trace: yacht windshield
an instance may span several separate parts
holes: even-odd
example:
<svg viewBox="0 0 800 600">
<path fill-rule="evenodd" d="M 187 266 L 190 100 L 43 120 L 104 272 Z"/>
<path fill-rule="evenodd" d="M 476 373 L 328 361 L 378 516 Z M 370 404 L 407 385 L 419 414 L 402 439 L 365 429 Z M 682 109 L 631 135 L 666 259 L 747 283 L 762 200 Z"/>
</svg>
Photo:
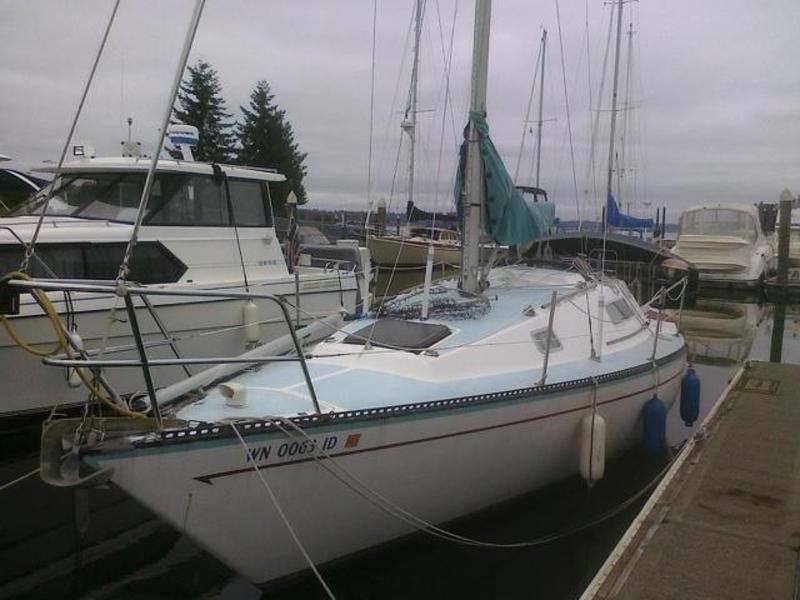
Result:
<svg viewBox="0 0 800 600">
<path fill-rule="evenodd" d="M 271 218 L 264 186 L 258 180 L 229 179 L 225 186 L 215 182 L 211 175 L 184 173 L 155 173 L 144 224 L 155 226 L 230 226 L 234 220 L 238 226 L 271 227 Z M 146 178 L 145 172 L 106 172 L 68 174 L 58 178 L 47 211 L 47 215 L 134 223 L 136 218 Z M 39 215 L 47 193 L 46 188 L 14 212 L 12 216 Z M 226 190 L 230 190 L 231 202 L 227 201 Z M 233 207 L 233 220 L 229 214 Z"/>
<path fill-rule="evenodd" d="M 47 209 L 47 216 L 67 216 L 128 222 L 133 223 L 135 219 L 145 181 L 145 173 L 105 173 L 85 173 L 64 175 L 53 184 L 55 188 Z M 45 201 L 48 189 L 46 188 L 13 212 L 13 216 L 38 215 Z"/>
<path fill-rule="evenodd" d="M 738 237 L 753 242 L 757 239 L 757 231 L 755 222 L 752 216 L 747 212 L 731 209 L 717 208 L 719 209 L 705 209 L 686 212 L 680 217 L 679 235 L 717 235 Z"/>
</svg>

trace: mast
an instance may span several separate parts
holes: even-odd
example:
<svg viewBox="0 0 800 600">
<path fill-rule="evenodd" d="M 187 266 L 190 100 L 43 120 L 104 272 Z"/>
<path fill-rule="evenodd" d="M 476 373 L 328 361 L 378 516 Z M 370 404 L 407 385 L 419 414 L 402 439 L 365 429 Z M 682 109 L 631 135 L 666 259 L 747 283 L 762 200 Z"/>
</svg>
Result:
<svg viewBox="0 0 800 600">
<path fill-rule="evenodd" d="M 543 33 L 541 42 L 542 48 L 542 57 L 540 79 L 540 88 L 538 114 L 537 127 L 536 171 L 535 184 L 537 188 L 540 186 L 540 165 L 543 119 L 543 100 L 544 78 L 546 51 L 547 33 L 547 29 L 543 29 Z"/>
<path fill-rule="evenodd" d="M 623 0 L 618 0 L 617 19 L 617 27 L 613 84 L 608 164 L 606 193 L 607 192 L 605 207 L 612 190 L 612 178 L 614 154 L 614 141 L 616 120 L 621 36 L 621 31 Z M 605 308 L 604 287 L 601 283 L 598 301 L 598 345 L 595 360 L 602 361 L 603 345 L 603 337 Z M 608 229 L 608 210 L 604 208 L 603 225 L 603 248 L 600 272 L 601 281 L 604 276 L 605 270 L 606 245 Z"/>
<path fill-rule="evenodd" d="M 633 59 L 632 50 L 632 41 L 633 33 L 632 24 L 631 22 L 627 33 L 628 39 L 626 58 L 626 71 L 625 84 L 624 107 L 621 141 L 621 146 L 617 172 L 618 188 L 618 202 L 622 203 L 623 187 L 623 181 L 627 167 L 626 160 L 626 148 L 628 144 L 628 129 L 630 116 L 629 115 L 632 109 L 630 100 L 631 88 L 632 63 Z M 626 212 L 631 215 L 631 202 L 629 197 L 626 201 L 627 208 Z"/>
<path fill-rule="evenodd" d="M 408 102 L 401 128 L 409 137 L 410 144 L 409 161 L 408 202 L 413 203 L 414 191 L 415 149 L 418 82 L 420 46 L 423 6 L 424 0 L 416 0 L 415 19 L 415 38 L 411 79 Z"/>
<path fill-rule="evenodd" d="M 460 288 L 468 293 L 480 293 L 481 289 L 480 275 L 479 250 L 485 201 L 485 190 L 483 178 L 483 165 L 480 155 L 478 133 L 471 118 L 468 131 L 465 183 L 461 199 L 464 221 L 462 231 L 462 252 Z M 474 34 L 473 58 L 471 84 L 470 112 L 485 114 L 486 110 L 487 81 L 491 10 L 491 0 L 476 0 Z"/>
<path fill-rule="evenodd" d="M 606 199 L 612 192 L 612 175 L 613 171 L 615 132 L 616 125 L 617 105 L 619 74 L 620 50 L 621 41 L 623 0 L 618 0 L 617 5 L 617 26 L 615 58 L 612 99 L 608 162 L 607 181 L 606 191 L 607 193 Z M 607 226 L 607 220 L 608 216 L 606 210 L 606 216 L 604 220 L 604 230 Z"/>
</svg>

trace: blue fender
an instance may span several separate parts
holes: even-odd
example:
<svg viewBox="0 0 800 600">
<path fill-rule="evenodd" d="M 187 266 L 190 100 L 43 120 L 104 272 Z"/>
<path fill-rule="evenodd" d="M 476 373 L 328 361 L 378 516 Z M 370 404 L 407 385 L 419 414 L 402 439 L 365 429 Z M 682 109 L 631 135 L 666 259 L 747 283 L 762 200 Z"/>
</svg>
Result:
<svg viewBox="0 0 800 600">
<path fill-rule="evenodd" d="M 644 445 L 647 451 L 656 454 L 662 452 L 666 445 L 666 425 L 667 409 L 663 402 L 655 394 L 652 398 L 646 402 L 643 408 L 643 433 Z"/>
<path fill-rule="evenodd" d="M 699 417 L 700 397 L 700 380 L 693 368 L 689 367 L 681 382 L 680 412 L 680 416 L 687 427 L 692 426 Z"/>
</svg>

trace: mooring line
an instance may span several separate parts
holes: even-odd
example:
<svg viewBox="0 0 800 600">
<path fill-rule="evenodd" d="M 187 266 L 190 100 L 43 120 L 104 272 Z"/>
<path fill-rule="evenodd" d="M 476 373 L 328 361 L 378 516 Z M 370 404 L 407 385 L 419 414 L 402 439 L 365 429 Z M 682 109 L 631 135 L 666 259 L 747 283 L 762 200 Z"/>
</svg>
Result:
<svg viewBox="0 0 800 600">
<path fill-rule="evenodd" d="M 271 500 L 283 522 L 301 553 L 330 599 L 335 600 L 335 596 L 330 588 L 327 584 L 303 545 L 277 499 L 271 487 L 266 480 L 257 464 L 253 462 L 253 468 L 267 491 Z M 244 440 L 235 424 L 231 423 L 232 428 L 248 455 L 250 454 L 250 448 Z"/>
</svg>

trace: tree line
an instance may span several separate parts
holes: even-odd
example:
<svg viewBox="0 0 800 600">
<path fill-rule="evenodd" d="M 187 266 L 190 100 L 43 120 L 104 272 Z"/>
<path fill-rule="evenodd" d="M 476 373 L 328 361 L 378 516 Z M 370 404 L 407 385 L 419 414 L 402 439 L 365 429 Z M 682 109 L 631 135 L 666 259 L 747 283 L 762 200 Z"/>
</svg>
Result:
<svg viewBox="0 0 800 600">
<path fill-rule="evenodd" d="M 277 106 L 269 85 L 265 80 L 258 81 L 249 98 L 248 107 L 240 106 L 241 120 L 236 122 L 227 110 L 217 72 L 208 62 L 199 59 L 194 65 L 187 67 L 187 72 L 181 84 L 173 111 L 174 121 L 198 127 L 200 141 L 194 151 L 195 158 L 200 161 L 243 165 L 274 169 L 286 176 L 288 184 L 271 187 L 273 205 L 276 211 L 282 208 L 290 191 L 294 191 L 299 203 L 306 203 L 306 194 L 303 182 L 307 169 L 304 163 L 308 154 L 301 152 L 294 138 L 294 132 L 285 112 Z"/>
</svg>

